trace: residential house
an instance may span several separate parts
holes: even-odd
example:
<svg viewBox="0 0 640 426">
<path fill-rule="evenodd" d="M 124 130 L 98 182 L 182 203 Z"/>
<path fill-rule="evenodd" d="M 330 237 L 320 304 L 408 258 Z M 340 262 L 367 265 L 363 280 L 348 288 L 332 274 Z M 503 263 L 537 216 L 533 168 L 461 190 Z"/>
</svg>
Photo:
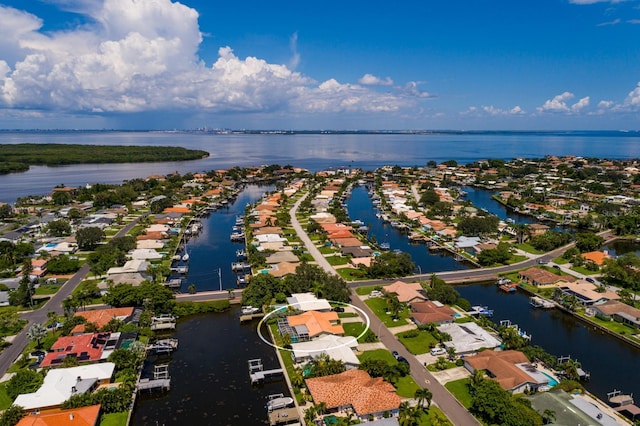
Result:
<svg viewBox="0 0 640 426">
<path fill-rule="evenodd" d="M 610 300 L 601 304 L 593 306 L 588 309 L 588 312 L 593 314 L 601 318 L 612 320 L 637 328 L 640 328 L 640 309 L 628 305 L 617 300 Z"/>
<path fill-rule="evenodd" d="M 438 331 L 449 334 L 453 340 L 444 342 L 445 348 L 453 347 L 456 354 L 468 354 L 476 352 L 482 349 L 492 349 L 501 345 L 501 341 L 495 336 L 473 322 L 470 322 L 462 324 L 452 323 L 441 325 L 437 327 Z"/>
<path fill-rule="evenodd" d="M 389 285 L 383 286 L 382 288 L 385 293 L 396 295 L 401 303 L 409 303 L 427 300 L 428 298 L 425 291 L 422 287 L 420 283 L 406 283 L 401 281 L 397 281 Z"/>
<path fill-rule="evenodd" d="M 518 278 L 530 284 L 538 287 L 543 286 L 550 286 L 562 282 L 571 282 L 576 281 L 574 277 L 566 275 L 557 275 L 549 271 L 537 267 L 533 267 L 518 273 Z"/>
<path fill-rule="evenodd" d="M 95 325 L 97 329 L 101 329 L 112 320 L 116 319 L 124 322 L 128 322 L 132 319 L 135 309 L 134 307 L 119 307 L 121 308 L 116 308 L 92 310 L 87 310 L 76 312 L 73 316 L 86 318 L 87 322 Z M 71 334 L 75 335 L 84 333 L 85 329 L 84 324 L 79 324 L 71 330 Z"/>
<path fill-rule="evenodd" d="M 616 293 L 608 291 L 603 292 L 599 292 L 597 286 L 585 280 L 579 280 L 575 282 L 569 282 L 561 284 L 559 287 L 564 295 L 575 296 L 578 303 L 586 307 L 602 304 L 610 300 L 617 300 L 621 298 Z"/>
<path fill-rule="evenodd" d="M 357 340 L 352 336 L 325 335 L 320 338 L 308 341 L 295 343 L 291 343 L 292 351 L 291 355 L 296 364 L 301 364 L 307 362 L 320 355 L 326 355 L 331 359 L 343 362 L 348 369 L 357 368 L 361 364 L 354 352 L 357 348 Z"/>
<path fill-rule="evenodd" d="M 307 311 L 301 314 L 286 317 L 287 325 L 287 329 L 286 333 L 292 337 L 292 341 L 303 341 L 330 334 L 344 336 L 344 329 L 339 323 L 338 313 L 334 312 Z M 281 334 L 285 334 L 285 332 L 281 329 Z M 293 331 L 292 334 L 289 330 Z"/>
<path fill-rule="evenodd" d="M 437 301 L 432 301 L 428 300 L 428 301 L 417 302 L 411 303 L 411 315 L 414 322 L 418 325 L 433 323 L 440 325 L 454 322 L 456 312 L 447 306 Z"/>
<path fill-rule="evenodd" d="M 531 237 L 542 235 L 547 232 L 550 228 L 546 225 L 535 223 L 528 225 L 529 232 Z"/>
<path fill-rule="evenodd" d="M 100 363 L 69 368 L 49 370 L 42 385 L 36 392 L 18 395 L 13 404 L 21 406 L 28 412 L 56 408 L 72 396 L 91 392 L 96 389 L 99 385 L 110 383 L 114 374 L 115 364 L 110 362 Z"/>
<path fill-rule="evenodd" d="M 351 369 L 339 374 L 315 378 L 307 379 L 306 383 L 315 404 L 324 403 L 329 411 L 336 411 L 348 409 L 352 409 L 356 417 L 363 422 L 380 419 L 390 416 L 397 416 L 401 400 L 392 384 L 384 381 L 381 377 L 373 378 L 365 371 L 357 369 Z"/>
<path fill-rule="evenodd" d="M 611 258 L 611 257 L 607 251 L 591 251 L 593 252 L 582 253 L 581 255 L 585 260 L 590 261 L 594 263 L 599 266 L 603 265 L 605 260 Z"/>
<path fill-rule="evenodd" d="M 105 351 L 110 350 L 116 346 L 120 337 L 120 333 L 92 333 L 73 336 L 62 336 L 53 344 L 49 352 L 48 351 L 40 364 L 40 367 L 60 367 L 67 356 L 75 358 L 80 362 L 93 363 L 106 359 L 107 355 Z"/>
<path fill-rule="evenodd" d="M 147 270 L 150 264 L 147 260 L 136 259 L 127 261 L 122 267 L 112 267 L 107 272 L 107 280 L 111 280 L 115 283 L 128 283 L 134 285 L 138 285 L 148 278 L 147 274 Z"/>
<path fill-rule="evenodd" d="M 547 386 L 551 379 L 538 370 L 535 366 L 531 364 L 526 356 L 521 352 L 513 350 L 499 351 L 486 350 L 472 356 L 466 356 L 464 359 L 464 367 L 473 374 L 475 371 L 484 370 L 489 377 L 499 383 L 502 388 L 512 393 L 522 393 L 526 391 L 537 391 L 540 387 Z"/>
<path fill-rule="evenodd" d="M 326 299 L 319 299 L 312 293 L 308 292 L 306 293 L 295 293 L 288 297 L 287 301 L 289 305 L 298 310 L 305 311 L 331 311 L 331 306 Z"/>
<path fill-rule="evenodd" d="M 87 406 L 64 410 L 60 409 L 47 410 L 44 412 L 34 412 L 22 418 L 15 426 L 98 426 L 100 423 L 100 415 L 101 405 L 97 405 Z"/>
</svg>

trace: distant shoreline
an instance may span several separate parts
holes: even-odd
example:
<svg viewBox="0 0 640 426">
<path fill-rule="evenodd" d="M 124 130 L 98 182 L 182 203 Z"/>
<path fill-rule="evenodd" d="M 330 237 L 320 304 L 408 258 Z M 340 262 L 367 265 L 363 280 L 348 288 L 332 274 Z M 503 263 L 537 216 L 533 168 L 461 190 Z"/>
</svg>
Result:
<svg viewBox="0 0 640 426">
<path fill-rule="evenodd" d="M 0 174 L 18 173 L 28 171 L 30 166 L 34 165 L 43 166 L 55 166 L 79 164 L 100 164 L 184 161 L 203 159 L 209 156 L 209 152 L 201 150 L 196 150 L 173 146 L 162 147 L 154 146 L 143 146 L 133 145 L 129 146 L 109 145 L 77 144 L 64 144 L 48 143 L 44 144 L 23 143 L 19 144 L 0 144 Z"/>
</svg>

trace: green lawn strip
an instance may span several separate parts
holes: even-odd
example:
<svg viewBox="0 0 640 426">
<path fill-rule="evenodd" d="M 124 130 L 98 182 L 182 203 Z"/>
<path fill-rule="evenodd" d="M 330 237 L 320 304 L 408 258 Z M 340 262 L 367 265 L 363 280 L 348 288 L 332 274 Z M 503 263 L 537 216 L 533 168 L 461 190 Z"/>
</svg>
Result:
<svg viewBox="0 0 640 426">
<path fill-rule="evenodd" d="M 400 333 L 396 335 L 398 339 L 413 355 L 422 354 L 429 352 L 432 346 L 435 346 L 438 342 L 429 331 L 418 331 L 418 335 L 415 337 L 407 337 L 407 332 Z M 408 335 L 414 334 L 409 332 Z"/>
<path fill-rule="evenodd" d="M 329 264 L 333 266 L 344 265 L 348 264 L 350 260 L 346 257 L 338 256 L 333 255 L 335 256 L 329 256 L 325 257 Z"/>
<path fill-rule="evenodd" d="M 543 254 L 546 252 L 535 249 L 534 247 L 527 243 L 520 243 L 515 245 L 517 248 L 529 253 L 534 254 Z"/>
<path fill-rule="evenodd" d="M 512 255 L 510 259 L 507 262 L 508 265 L 521 262 L 525 260 L 527 260 L 527 256 L 521 255 Z"/>
<path fill-rule="evenodd" d="M 284 364 L 287 375 L 291 378 L 295 373 L 295 369 L 292 357 L 292 352 L 288 350 L 284 349 L 278 349 L 281 358 Z M 278 331 L 277 323 L 273 323 L 269 324 L 270 332 L 274 339 L 274 344 L 279 345 L 283 345 L 282 339 Z M 304 399 L 300 391 L 300 389 L 294 386 L 294 396 L 299 404 L 304 404 Z"/>
<path fill-rule="evenodd" d="M 8 395 L 7 393 L 6 386 L 8 382 L 2 382 L 4 383 L 0 383 L 0 410 L 4 410 L 8 408 L 12 405 L 13 401 Z"/>
<path fill-rule="evenodd" d="M 120 413 L 115 413 L 105 414 L 101 416 L 100 422 L 100 426 L 127 426 L 128 412 L 122 412 Z"/>
<path fill-rule="evenodd" d="M 633 337 L 634 330 L 630 327 L 624 324 L 614 321 L 609 321 L 593 316 L 587 316 L 583 313 L 577 313 L 582 317 L 599 325 L 604 327 L 613 332 L 619 334 L 636 341 L 640 341 L 640 339 Z"/>
<path fill-rule="evenodd" d="M 54 294 L 60 289 L 61 285 L 42 285 L 35 289 L 35 295 L 47 295 Z"/>
<path fill-rule="evenodd" d="M 338 313 L 338 317 L 341 318 L 349 318 L 356 317 L 360 316 L 356 313 L 352 312 L 341 312 L 343 313 Z"/>
<path fill-rule="evenodd" d="M 433 405 L 431 405 L 427 412 L 422 414 L 420 421 L 419 426 L 431 426 L 435 425 L 444 426 L 453 426 L 453 425 L 439 408 Z"/>
<path fill-rule="evenodd" d="M 559 265 L 563 265 L 564 264 L 569 263 L 569 259 L 566 259 L 562 257 L 558 257 L 553 259 L 553 262 Z"/>
<path fill-rule="evenodd" d="M 579 273 L 586 275 L 592 275 L 597 274 L 601 271 L 593 271 L 581 266 L 575 266 L 570 269 L 572 270 Z"/>
<path fill-rule="evenodd" d="M 364 280 L 368 279 L 366 272 L 360 269 L 356 268 L 348 267 L 340 268 L 335 271 L 340 275 L 341 279 L 342 278 L 346 281 L 355 281 Z"/>
<path fill-rule="evenodd" d="M 446 361 L 446 368 L 442 369 L 440 369 L 436 368 L 436 363 L 429 364 L 427 367 L 427 371 L 434 372 L 443 371 L 448 369 L 457 367 L 456 362 Z M 438 357 L 441 358 L 445 358 L 443 357 Z"/>
<path fill-rule="evenodd" d="M 364 286 L 362 287 L 357 287 L 355 290 L 357 295 L 367 295 L 371 293 L 377 286 Z"/>
<path fill-rule="evenodd" d="M 369 307 L 387 327 L 396 327 L 405 325 L 409 324 L 407 320 L 410 316 L 410 310 L 406 308 L 398 313 L 398 318 L 395 322 L 391 315 L 386 313 L 387 307 L 386 300 L 382 298 L 368 298 L 365 302 Z"/>
<path fill-rule="evenodd" d="M 468 409 L 471 407 L 472 399 L 468 386 L 469 380 L 468 378 L 461 379 L 449 382 L 444 385 L 447 390 L 452 393 L 455 397 L 464 407 Z"/>
<path fill-rule="evenodd" d="M 391 352 L 385 349 L 376 349 L 374 350 L 365 351 L 359 355 L 358 354 L 358 358 L 361 362 L 365 360 L 370 359 L 382 360 L 386 361 L 390 364 L 393 364 L 397 362 L 391 353 Z"/>
<path fill-rule="evenodd" d="M 322 246 L 317 249 L 321 252 L 320 253 L 327 255 L 325 254 L 333 254 L 337 252 L 333 247 L 329 246 Z"/>
</svg>

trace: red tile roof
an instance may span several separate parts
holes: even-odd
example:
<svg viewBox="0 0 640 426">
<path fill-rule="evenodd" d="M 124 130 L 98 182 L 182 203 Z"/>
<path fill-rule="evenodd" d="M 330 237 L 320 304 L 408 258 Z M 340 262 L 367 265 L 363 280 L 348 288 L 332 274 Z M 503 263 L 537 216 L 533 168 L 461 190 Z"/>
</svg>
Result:
<svg viewBox="0 0 640 426">
<path fill-rule="evenodd" d="M 76 336 L 64 336 L 59 338 L 51 347 L 51 351 L 46 354 L 39 367 L 60 366 L 64 357 L 74 353 L 81 362 L 94 362 L 100 360 L 103 350 L 103 346 L 111 333 L 95 333 L 93 334 L 84 334 Z M 86 353 L 83 360 L 80 359 L 84 353 Z"/>
<path fill-rule="evenodd" d="M 400 398 L 395 392 L 395 387 L 381 378 L 371 378 L 368 373 L 362 370 L 353 369 L 336 375 L 307 379 L 306 383 L 315 403 L 324 402 L 328 409 L 351 405 L 358 416 L 394 410 L 398 408 L 401 402 Z"/>
<path fill-rule="evenodd" d="M 99 424 L 100 405 L 94 405 L 90 406 L 64 410 L 50 410 L 37 414 L 31 414 L 23 417 L 15 426 L 94 426 Z"/>
</svg>

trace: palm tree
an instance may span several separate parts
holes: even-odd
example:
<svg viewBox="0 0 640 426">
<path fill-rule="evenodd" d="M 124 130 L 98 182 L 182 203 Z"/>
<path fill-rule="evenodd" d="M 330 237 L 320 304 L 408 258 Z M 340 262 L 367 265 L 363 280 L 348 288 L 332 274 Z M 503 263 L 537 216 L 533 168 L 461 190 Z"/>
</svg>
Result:
<svg viewBox="0 0 640 426">
<path fill-rule="evenodd" d="M 320 416 L 322 416 L 325 412 L 327 409 L 327 407 L 326 402 L 322 401 L 318 403 L 315 406 L 316 413 Z"/>
<path fill-rule="evenodd" d="M 418 426 L 420 423 L 420 419 L 422 415 L 422 410 L 410 406 L 408 402 L 405 401 L 400 404 L 399 411 L 398 422 L 400 426 Z"/>
<path fill-rule="evenodd" d="M 317 413 L 316 406 L 313 405 L 311 406 L 305 410 L 304 420 L 307 425 L 311 425 L 316 417 Z"/>
<path fill-rule="evenodd" d="M 27 337 L 31 340 L 37 342 L 37 348 L 41 348 L 41 340 L 47 336 L 48 332 L 46 328 L 42 324 L 38 323 L 34 323 L 27 332 Z"/>
<path fill-rule="evenodd" d="M 516 234 L 516 239 L 517 243 L 521 244 L 525 242 L 528 238 L 530 236 L 530 232 L 529 227 L 527 224 L 515 224 L 511 227 L 513 227 Z"/>
<path fill-rule="evenodd" d="M 426 388 L 416 389 L 414 396 L 417 400 L 418 407 L 423 408 L 423 405 L 426 400 L 427 403 L 427 408 L 429 408 L 431 403 L 431 401 L 433 396 L 430 390 Z"/>
<path fill-rule="evenodd" d="M 543 424 L 550 424 L 554 423 L 556 419 L 555 412 L 554 410 L 550 409 L 545 409 L 542 414 Z"/>
</svg>

